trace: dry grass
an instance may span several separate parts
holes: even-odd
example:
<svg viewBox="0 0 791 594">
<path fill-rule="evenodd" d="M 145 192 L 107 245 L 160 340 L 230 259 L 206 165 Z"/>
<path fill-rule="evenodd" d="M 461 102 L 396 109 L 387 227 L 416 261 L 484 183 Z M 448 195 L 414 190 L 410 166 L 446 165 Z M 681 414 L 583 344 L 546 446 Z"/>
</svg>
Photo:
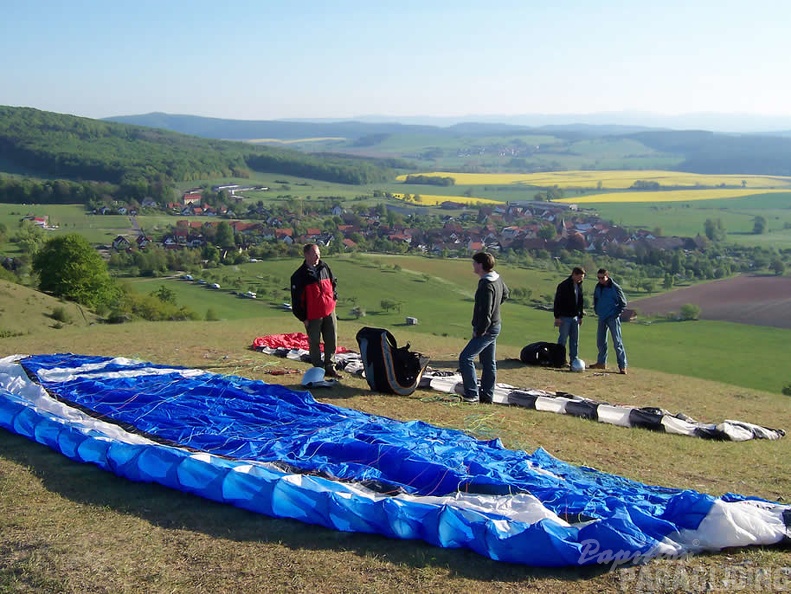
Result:
<svg viewBox="0 0 791 594">
<path fill-rule="evenodd" d="M 438 549 L 421 542 L 391 540 L 370 535 L 340 533 L 295 522 L 264 517 L 154 485 L 133 483 L 89 466 L 73 463 L 43 447 L 0 429 L 0 592 L 454 592 L 522 592 L 534 589 L 550 593 L 620 591 L 704 591 L 726 589 L 723 580 L 740 570 L 745 575 L 743 591 L 766 591 L 754 585 L 757 568 L 769 570 L 774 589 L 791 564 L 787 551 L 776 549 L 746 549 L 682 560 L 657 560 L 642 568 L 609 572 L 598 569 L 541 569 L 497 563 L 467 551 Z M 341 387 L 313 393 L 320 400 L 398 419 L 419 419 L 434 424 L 465 429 L 482 438 L 500 437 L 507 447 L 529 450 L 542 447 L 557 457 L 649 483 L 721 494 L 728 491 L 782 500 L 791 492 L 791 446 L 788 438 L 773 442 L 721 443 L 623 428 L 515 407 L 460 405 L 449 396 L 423 390 L 405 398 L 372 393 L 362 379 L 346 377 Z M 298 388 L 299 375 L 271 376 L 269 370 L 286 367 L 304 369 L 305 365 L 248 350 L 255 335 L 296 331 L 294 321 L 283 319 L 254 329 L 248 320 L 221 323 L 193 322 L 37 329 L 20 336 L 0 338 L 0 354 L 58 352 L 129 356 L 166 364 L 179 364 L 250 377 Z M 734 418 L 776 427 L 791 427 L 791 398 L 638 369 L 628 376 L 606 373 L 577 373 L 528 367 L 506 359 L 518 357 L 518 351 L 500 348 L 500 380 L 517 386 L 566 391 L 600 400 L 635 405 L 656 405 L 706 421 Z M 454 367 L 461 344 L 455 339 L 426 336 L 420 347 L 438 368 Z M 343 323 L 339 342 L 352 348 L 358 325 Z"/>
</svg>

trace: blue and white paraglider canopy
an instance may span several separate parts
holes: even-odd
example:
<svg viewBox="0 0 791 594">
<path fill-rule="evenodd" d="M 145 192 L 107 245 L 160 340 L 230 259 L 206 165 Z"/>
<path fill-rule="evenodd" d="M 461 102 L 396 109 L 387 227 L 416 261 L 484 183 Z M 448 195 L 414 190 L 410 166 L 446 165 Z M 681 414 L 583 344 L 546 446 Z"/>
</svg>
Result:
<svg viewBox="0 0 791 594">
<path fill-rule="evenodd" d="M 0 426 L 55 449 L 71 459 L 88 462 L 132 480 L 149 481 L 272 516 L 291 518 L 340 530 L 382 534 L 394 538 L 421 539 L 440 547 L 465 547 L 496 560 L 540 566 L 612 563 L 614 551 L 624 560 L 644 560 L 657 555 L 679 555 L 738 546 L 778 544 L 788 538 L 791 506 L 738 495 L 716 497 L 692 491 L 652 486 L 559 461 L 540 449 L 532 454 L 505 449 L 497 440 L 480 441 L 462 432 L 418 422 L 402 422 L 317 402 L 310 394 L 244 378 L 124 359 L 63 354 L 0 358 Z"/>
</svg>

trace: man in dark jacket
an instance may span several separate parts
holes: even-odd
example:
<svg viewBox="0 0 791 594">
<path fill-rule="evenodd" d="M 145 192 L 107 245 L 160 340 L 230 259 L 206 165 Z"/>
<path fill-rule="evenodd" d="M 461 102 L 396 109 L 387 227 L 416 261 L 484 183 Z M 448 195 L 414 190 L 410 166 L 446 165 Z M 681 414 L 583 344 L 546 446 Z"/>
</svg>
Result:
<svg viewBox="0 0 791 594">
<path fill-rule="evenodd" d="M 320 250 L 317 244 L 308 244 L 303 247 L 304 262 L 294 273 L 291 278 L 292 313 L 304 324 L 309 343 L 309 351 L 312 364 L 317 367 L 324 367 L 326 377 L 339 377 L 334 362 L 337 340 L 337 321 L 335 310 L 337 299 L 337 281 L 329 267 L 320 258 Z M 323 337 L 324 343 L 324 355 L 323 362 L 320 344 Z"/>
<path fill-rule="evenodd" d="M 509 297 L 509 290 L 497 272 L 494 271 L 495 259 L 491 254 L 480 252 L 473 256 L 473 270 L 480 278 L 475 295 L 475 302 L 472 322 L 473 336 L 459 356 L 459 366 L 462 377 L 464 389 L 463 401 L 473 403 L 482 402 L 491 404 L 496 380 L 496 341 L 501 329 L 500 304 Z M 479 356 L 482 369 L 480 395 L 475 371 L 475 356 Z"/>
<path fill-rule="evenodd" d="M 622 288 L 610 278 L 607 269 L 600 268 L 597 273 L 598 282 L 594 290 L 593 299 L 594 309 L 598 319 L 597 338 L 598 354 L 597 363 L 589 367 L 593 369 L 605 369 L 608 354 L 607 335 L 609 330 L 616 353 L 618 367 L 621 374 L 627 374 L 627 359 L 621 333 L 620 315 L 626 307 L 627 301 Z"/>
<path fill-rule="evenodd" d="M 583 307 L 583 298 L 582 283 L 586 274 L 584 269 L 576 266 L 569 277 L 557 285 L 554 301 L 554 325 L 559 329 L 558 344 L 565 345 L 568 340 L 569 362 L 573 362 L 578 356 L 579 326 L 581 326 L 584 314 Z"/>
</svg>

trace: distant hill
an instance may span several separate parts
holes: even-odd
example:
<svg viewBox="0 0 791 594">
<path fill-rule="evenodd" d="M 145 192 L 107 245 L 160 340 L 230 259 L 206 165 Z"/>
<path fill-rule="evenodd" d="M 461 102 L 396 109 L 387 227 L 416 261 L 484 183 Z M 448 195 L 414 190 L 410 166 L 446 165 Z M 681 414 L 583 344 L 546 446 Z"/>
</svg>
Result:
<svg viewBox="0 0 791 594">
<path fill-rule="evenodd" d="M 449 125 L 409 124 L 390 122 L 287 120 L 237 120 L 162 113 L 151 113 L 139 115 L 115 116 L 103 120 L 162 129 L 207 138 L 234 140 L 251 140 L 264 139 L 293 140 L 324 137 L 341 138 L 353 141 L 372 136 L 396 134 L 411 135 L 429 135 L 441 137 L 454 137 L 462 135 L 487 136 L 502 134 L 540 134 L 550 132 L 561 134 L 584 134 L 590 136 L 599 136 L 651 130 L 644 126 L 571 124 L 540 127 L 494 122 L 460 122 Z"/>
<path fill-rule="evenodd" d="M 440 167 L 450 170 L 527 172 L 572 169 L 666 169 L 708 174 L 738 174 L 791 175 L 791 137 L 781 132 L 774 134 L 733 134 L 696 130 L 668 130 L 622 125 L 563 124 L 533 127 L 494 122 L 458 122 L 445 127 L 391 122 L 244 121 L 158 113 L 96 120 L 26 108 L 0 106 L 0 172 L 50 179 L 72 180 L 72 186 L 44 189 L 44 195 L 52 194 L 54 202 L 74 202 L 75 196 L 108 194 L 130 198 L 167 196 L 174 183 L 216 177 L 247 178 L 253 170 L 342 183 L 365 185 L 393 180 L 395 170 L 414 171 Z M 41 196 L 41 188 L 25 188 L 0 176 L 0 200 L 25 203 L 33 190 Z M 289 142 L 288 148 L 254 143 L 266 139 Z M 88 182 L 118 185 L 122 191 L 87 186 Z"/>
<path fill-rule="evenodd" d="M 651 129 L 694 130 L 705 130 L 717 132 L 752 134 L 778 134 L 791 129 L 791 116 L 769 115 L 742 113 L 726 113 L 704 112 L 676 114 L 662 114 L 640 111 L 610 111 L 591 113 L 564 113 L 560 114 L 542 113 L 508 115 L 496 114 L 469 114 L 461 116 L 404 116 L 368 115 L 352 118 L 356 121 L 373 123 L 388 122 L 398 122 L 404 124 L 436 126 L 445 127 L 468 122 L 495 123 L 536 128 L 573 125 Z M 307 121 L 333 121 L 327 120 L 305 120 Z"/>
<path fill-rule="evenodd" d="M 436 126 L 407 125 L 395 123 L 366 123 L 353 121 L 331 122 L 318 122 L 274 120 L 266 121 L 234 120 L 160 113 L 111 117 L 103 120 L 161 129 L 207 138 L 234 140 L 247 140 L 266 139 L 293 140 L 320 137 L 336 137 L 354 140 L 372 134 L 378 134 L 436 132 Z"/>
<path fill-rule="evenodd" d="M 753 134 L 715 132 L 703 130 L 678 130 L 651 128 L 634 124 L 624 125 L 577 123 L 543 125 L 534 127 L 497 122 L 456 122 L 446 126 L 390 122 L 332 121 L 247 121 L 152 113 L 143 115 L 113 117 L 108 120 L 162 129 L 213 139 L 255 140 L 268 139 L 287 141 L 324 138 L 341 139 L 332 144 L 332 152 L 346 152 L 358 155 L 386 155 L 407 158 L 422 154 L 415 144 L 424 143 L 424 152 L 436 151 L 437 144 L 465 147 L 479 143 L 507 143 L 509 138 L 516 142 L 522 137 L 549 136 L 559 139 L 559 154 L 589 156 L 592 168 L 613 168 L 606 159 L 597 167 L 598 154 L 590 151 L 590 144 L 583 149 L 576 146 L 575 142 L 596 138 L 601 155 L 611 155 L 615 146 L 625 140 L 643 145 L 647 153 L 660 154 L 665 160 L 662 168 L 706 174 L 746 174 L 791 175 L 791 135 L 787 132 Z M 400 152 L 391 146 L 393 136 L 398 136 L 405 148 Z M 513 164 L 517 171 L 520 164 L 530 172 L 529 157 Z M 635 162 L 630 168 L 646 168 L 646 163 Z M 306 145 L 304 150 L 316 150 L 314 145 Z M 543 163 L 532 170 L 546 168 Z M 555 165 L 562 168 L 564 163 L 558 161 Z M 622 160 L 629 161 L 628 153 Z"/>
</svg>

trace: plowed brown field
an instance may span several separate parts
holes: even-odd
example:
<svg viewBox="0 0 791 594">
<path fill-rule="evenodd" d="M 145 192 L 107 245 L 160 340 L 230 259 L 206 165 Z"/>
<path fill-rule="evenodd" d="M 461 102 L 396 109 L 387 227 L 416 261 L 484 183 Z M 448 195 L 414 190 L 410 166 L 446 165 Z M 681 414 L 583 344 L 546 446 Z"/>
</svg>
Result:
<svg viewBox="0 0 791 594">
<path fill-rule="evenodd" d="M 716 320 L 782 328 L 791 328 L 791 277 L 761 276 L 740 276 L 733 278 L 720 280 L 672 291 L 662 295 L 630 301 L 629 306 L 637 311 L 639 316 L 659 316 L 678 311 L 684 304 L 695 304 L 701 307 L 701 319 Z"/>
</svg>

